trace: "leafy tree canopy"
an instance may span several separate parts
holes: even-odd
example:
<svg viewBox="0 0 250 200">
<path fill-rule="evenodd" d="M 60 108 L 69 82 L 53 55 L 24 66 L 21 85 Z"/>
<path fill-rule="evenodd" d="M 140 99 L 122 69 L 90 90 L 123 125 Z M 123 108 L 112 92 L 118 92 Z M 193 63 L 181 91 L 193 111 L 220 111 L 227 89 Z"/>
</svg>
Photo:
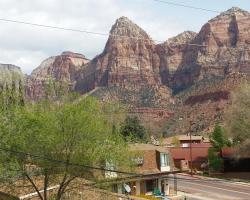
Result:
<svg viewBox="0 0 250 200">
<path fill-rule="evenodd" d="M 231 145 L 230 142 L 224 133 L 224 129 L 222 127 L 219 123 L 216 123 L 214 129 L 214 130 L 210 138 L 211 144 L 212 142 L 212 146 L 213 147 L 209 148 L 208 152 L 209 168 L 215 171 L 219 171 L 222 170 L 223 166 L 223 160 L 220 156 L 221 149 L 226 146 L 230 146 Z"/>
<path fill-rule="evenodd" d="M 122 124 L 120 130 L 120 131 L 124 138 L 128 140 L 129 138 L 133 140 L 131 141 L 138 142 L 146 142 L 148 138 L 146 129 L 145 128 L 141 123 L 138 117 L 136 116 L 127 116 L 125 120 Z"/>
<path fill-rule="evenodd" d="M 226 114 L 226 124 L 228 134 L 232 137 L 234 144 L 237 145 L 244 151 L 250 152 L 250 85 L 249 83 L 245 83 L 238 88 L 232 94 L 232 103 Z"/>
<path fill-rule="evenodd" d="M 15 187 L 15 182 L 13 177 L 21 177 L 29 182 L 35 191 L 37 191 L 41 200 L 49 199 L 46 193 L 42 194 L 38 192 L 41 188 L 46 190 L 47 186 L 60 185 L 56 195 L 57 200 L 61 199 L 72 181 L 79 177 L 83 177 L 96 179 L 95 171 L 90 168 L 81 166 L 94 166 L 105 167 L 105 161 L 110 160 L 120 169 L 128 169 L 129 163 L 126 143 L 118 131 L 114 131 L 109 119 L 107 119 L 106 111 L 110 107 L 100 103 L 94 99 L 89 97 L 78 101 L 72 101 L 72 98 L 67 98 L 59 102 L 54 102 L 47 100 L 32 104 L 27 104 L 21 107 L 20 106 L 10 110 L 2 110 L 0 113 L 0 119 L 1 123 L 0 128 L 0 174 L 7 174 L 6 179 L 11 182 L 10 186 Z M 39 184 L 43 183 L 43 186 L 36 184 L 39 176 Z M 71 163 L 78 165 L 78 167 L 71 165 Z M 56 160 L 61 162 L 54 162 Z M 25 154 L 19 153 L 24 152 Z"/>
<path fill-rule="evenodd" d="M 224 135 L 224 131 L 223 129 L 219 123 L 215 123 L 217 124 L 215 125 L 214 130 L 210 138 L 210 140 L 212 144 L 215 149 L 215 150 L 219 151 L 225 146 L 229 146 L 230 144 L 230 143 L 225 134 Z"/>
</svg>

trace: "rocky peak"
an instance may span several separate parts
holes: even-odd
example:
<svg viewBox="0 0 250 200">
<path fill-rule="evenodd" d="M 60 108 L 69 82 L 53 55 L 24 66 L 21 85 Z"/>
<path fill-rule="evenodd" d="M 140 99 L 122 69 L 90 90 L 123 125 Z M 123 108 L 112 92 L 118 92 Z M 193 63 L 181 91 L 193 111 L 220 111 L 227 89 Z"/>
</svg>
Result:
<svg viewBox="0 0 250 200">
<path fill-rule="evenodd" d="M 66 56 L 74 58 L 79 58 L 86 59 L 86 58 L 83 54 L 71 52 L 72 51 L 65 51 L 61 53 L 61 56 Z"/>
<path fill-rule="evenodd" d="M 145 31 L 126 17 L 122 17 L 117 19 L 110 32 L 110 36 L 107 42 L 103 53 L 94 59 L 90 64 L 92 69 L 96 70 L 94 86 L 108 86 L 116 88 L 122 88 L 121 97 L 120 99 L 126 99 L 129 94 L 135 94 L 133 98 L 129 97 L 130 101 L 138 102 L 141 97 L 145 95 L 148 96 L 154 96 L 155 99 L 168 99 L 170 93 L 168 88 L 162 85 L 159 70 L 160 60 L 156 50 L 156 46 Z M 166 94 L 165 96 L 161 94 Z"/>
<path fill-rule="evenodd" d="M 186 85 L 191 85 L 200 80 L 213 78 L 214 77 L 224 77 L 230 73 L 239 72 L 245 72 L 249 73 L 249 53 L 250 35 L 249 31 L 250 27 L 250 13 L 241 9 L 233 7 L 207 22 L 191 42 L 201 46 L 189 46 L 185 53 L 175 76 L 175 80 L 174 85 L 182 85 L 178 88 L 185 88 Z M 187 73 L 191 75 L 187 78 L 185 78 Z"/>
<path fill-rule="evenodd" d="M 142 77 L 141 75 L 147 73 L 154 73 L 156 64 L 158 58 L 155 49 L 155 45 L 146 32 L 141 28 L 126 17 L 122 17 L 117 19 L 115 23 L 112 27 L 110 32 L 110 36 L 106 44 L 104 51 L 95 61 L 96 63 L 94 64 L 100 72 L 99 77 L 100 81 L 98 81 L 100 85 L 115 84 L 122 85 L 126 84 L 130 82 L 139 82 Z M 150 74 L 151 76 L 154 74 Z"/>
<path fill-rule="evenodd" d="M 189 43 L 190 41 L 194 39 L 197 34 L 198 33 L 196 33 L 192 31 L 185 31 L 181 33 L 174 37 L 168 39 L 165 43 L 167 45 L 176 46 Z"/>
<path fill-rule="evenodd" d="M 0 91 L 2 87 L 3 88 L 8 88 L 13 87 L 13 84 L 17 90 L 17 88 L 21 88 L 23 87 L 24 75 L 21 70 L 20 67 L 14 65 L 8 64 L 0 64 Z"/>
<path fill-rule="evenodd" d="M 236 16 L 243 17 L 250 17 L 250 13 L 249 12 L 237 7 L 233 7 L 228 10 L 224 12 L 223 12 L 214 18 L 209 21 L 210 22 L 212 22 L 218 20 L 224 20 L 229 19 Z"/>
<path fill-rule="evenodd" d="M 229 9 L 226 11 L 222 13 L 227 14 L 234 14 L 245 15 L 249 15 L 250 13 L 249 12 L 238 7 L 233 7 Z"/>
<path fill-rule="evenodd" d="M 40 65 L 31 72 L 31 76 L 39 76 L 39 75 L 42 71 L 47 69 L 49 66 L 53 65 L 53 64 L 55 60 L 56 56 L 53 56 L 48 58 L 43 61 L 42 62 Z"/>
<path fill-rule="evenodd" d="M 136 24 L 131 21 L 131 20 L 126 17 L 123 16 L 123 17 L 118 18 L 115 23 L 112 27 L 110 33 L 111 37 L 124 37 L 122 36 L 129 37 L 137 37 L 145 39 L 149 39 L 149 37 L 147 33 Z M 120 39 L 122 38 L 118 38 Z"/>
<path fill-rule="evenodd" d="M 51 70 L 53 68 L 63 68 L 65 63 L 68 62 L 72 62 L 72 64 L 78 67 L 80 67 L 83 65 L 87 64 L 89 61 L 85 56 L 79 53 L 75 53 L 70 51 L 65 51 L 60 54 L 61 55 L 55 56 L 53 56 L 46 59 L 35 69 L 32 71 L 31 76 L 38 76 L 43 77 L 43 75 L 49 73 L 48 69 L 49 70 Z"/>
<path fill-rule="evenodd" d="M 221 14 L 210 20 L 204 25 L 199 33 L 195 39 L 195 42 L 199 44 L 208 46 L 207 50 L 212 51 L 216 51 L 222 47 L 232 47 L 234 48 L 240 46 L 245 46 L 249 41 L 250 36 L 248 31 L 250 27 L 250 13 L 239 8 L 235 7 L 221 13 Z"/>
<path fill-rule="evenodd" d="M 6 81 L 8 82 L 12 80 L 12 79 L 19 78 L 19 79 L 24 77 L 23 73 L 22 72 L 20 67 L 10 64 L 0 64 L 0 82 Z"/>
<path fill-rule="evenodd" d="M 64 51 L 61 55 L 50 57 L 43 61 L 31 74 L 27 79 L 26 84 L 26 93 L 31 99 L 36 100 L 43 98 L 45 95 L 45 89 L 49 83 L 50 85 L 52 80 L 59 83 L 64 84 L 66 88 L 70 91 L 75 90 L 79 75 L 80 71 L 89 61 L 85 56 L 81 54 L 68 51 Z"/>
<path fill-rule="evenodd" d="M 21 68 L 17 66 L 10 64 L 0 64 L 0 68 L 1 72 L 6 71 L 14 71 L 20 73 L 21 73 Z"/>
</svg>

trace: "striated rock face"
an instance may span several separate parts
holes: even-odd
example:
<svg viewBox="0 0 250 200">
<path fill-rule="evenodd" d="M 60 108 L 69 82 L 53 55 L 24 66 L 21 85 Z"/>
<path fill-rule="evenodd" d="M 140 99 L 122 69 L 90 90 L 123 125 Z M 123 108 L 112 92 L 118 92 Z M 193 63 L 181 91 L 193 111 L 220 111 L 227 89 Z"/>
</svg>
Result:
<svg viewBox="0 0 250 200">
<path fill-rule="evenodd" d="M 110 35 L 103 52 L 88 63 L 88 60 L 82 55 L 69 52 L 64 52 L 60 56 L 52 57 L 44 61 L 31 75 L 28 80 L 27 94 L 33 99 L 44 97 L 43 89 L 44 83 L 48 77 L 58 81 L 68 83 L 70 90 L 77 91 L 84 93 L 92 90 L 99 86 L 104 87 L 116 88 L 114 94 L 118 99 L 123 98 L 127 102 L 138 105 L 138 101 L 143 101 L 148 98 L 158 101 L 159 105 L 166 103 L 170 99 L 171 93 L 171 88 L 175 93 L 189 87 L 199 81 L 216 77 L 224 77 L 231 73 L 237 72 L 244 73 L 249 73 L 250 65 L 249 57 L 250 53 L 249 46 L 250 14 L 238 8 L 232 8 L 207 22 L 198 34 L 190 31 L 186 31 L 168 40 L 162 44 L 156 45 L 145 31 L 126 17 L 119 18 L 111 28 Z M 150 104 L 141 103 L 145 106 Z M 106 98 L 107 94 L 102 96 Z"/>
<path fill-rule="evenodd" d="M 0 86 L 1 88 L 12 87 L 13 85 L 17 88 L 21 87 L 23 85 L 24 79 L 24 75 L 21 71 L 20 67 L 14 66 L 16 65 L 4 64 L 0 64 Z"/>
<path fill-rule="evenodd" d="M 179 66 L 183 64 L 183 56 L 187 53 L 188 45 L 194 38 L 196 35 L 196 33 L 191 31 L 186 31 L 174 37 L 169 39 L 165 42 L 165 43 L 157 45 L 157 52 L 160 58 L 160 73 L 162 80 L 163 83 L 173 88 L 174 88 L 173 77 L 177 70 Z"/>
<path fill-rule="evenodd" d="M 200 45 L 198 46 L 189 45 L 183 57 L 182 64 L 179 65 L 174 77 L 173 86 L 176 89 L 181 89 L 191 85 L 200 80 L 217 76 L 223 77 L 234 72 L 250 73 L 250 45 L 249 41 L 250 37 L 250 13 L 238 8 L 232 8 L 207 22 L 196 36 L 190 43 Z"/>
<path fill-rule="evenodd" d="M 170 90 L 162 84 L 160 74 L 159 75 L 160 60 L 156 50 L 156 46 L 147 33 L 127 18 L 125 17 L 120 17 L 113 26 L 110 32 L 110 36 L 106 44 L 104 51 L 91 62 L 92 69 L 95 68 L 96 72 L 96 76 L 95 85 L 101 86 L 118 87 L 122 89 L 126 93 L 133 91 L 135 95 L 135 100 L 146 89 L 153 89 L 159 99 L 167 100 L 170 94 Z"/>
<path fill-rule="evenodd" d="M 25 77 L 20 68 L 14 65 L 8 64 L 0 64 L 0 95 L 1 107 L 3 103 L 6 106 L 8 106 L 16 104 L 23 104 L 24 102 L 24 81 Z"/>
<path fill-rule="evenodd" d="M 113 85 L 113 84 L 126 87 L 128 81 L 131 83 L 133 82 L 136 84 L 141 81 L 147 81 L 153 84 L 160 81 L 158 71 L 159 73 L 159 59 L 157 53 L 156 55 L 155 46 L 153 42 L 147 34 L 147 33 L 127 18 L 125 17 L 120 17 L 113 26 L 110 32 L 110 36 L 108 40 L 105 48 L 102 54 L 95 59 L 96 65 L 99 72 L 99 79 L 97 84 L 104 85 Z"/>
<path fill-rule="evenodd" d="M 47 92 L 51 92 L 53 91 L 48 91 L 50 87 L 58 87 L 52 89 L 58 90 L 62 89 L 63 91 L 67 90 L 71 91 L 75 91 L 77 82 L 79 78 L 79 72 L 82 67 L 90 61 L 83 56 L 83 55 L 71 52 L 64 52 L 58 56 L 51 57 L 43 61 L 40 66 L 33 71 L 26 81 L 26 94 L 30 99 L 34 100 L 38 100 L 45 97 Z M 59 85 L 57 86 L 53 85 L 57 82 Z M 79 90 L 82 88 L 78 88 Z"/>
</svg>

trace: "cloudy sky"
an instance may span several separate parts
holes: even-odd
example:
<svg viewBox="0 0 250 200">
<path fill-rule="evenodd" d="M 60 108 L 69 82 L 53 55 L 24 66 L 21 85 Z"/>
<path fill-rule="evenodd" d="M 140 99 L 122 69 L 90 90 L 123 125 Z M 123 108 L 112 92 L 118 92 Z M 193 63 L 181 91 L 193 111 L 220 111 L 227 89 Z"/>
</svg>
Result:
<svg viewBox="0 0 250 200">
<path fill-rule="evenodd" d="M 174 36 L 183 31 L 190 30 L 198 32 L 203 24 L 213 17 L 217 15 L 216 13 L 186 8 L 165 4 L 152 0 L 0 0 L 0 18 L 23 21 L 54 26 L 85 30 L 104 33 L 108 33 L 115 20 L 121 16 L 126 16 L 143 28 L 155 40 L 165 41 L 169 37 Z M 92 58 L 103 50 L 107 37 L 87 34 L 55 30 L 51 29 L 11 23 L 0 21 L 0 63 L 7 63 L 14 64 L 21 67 L 24 73 L 29 73 L 41 63 L 41 61 L 50 56 L 57 55 L 64 51 L 68 50 L 84 54 L 87 58 Z M 250 7 L 249 0 L 212 0 L 208 1 L 200 0 L 172 0 L 172 2 L 178 3 L 182 3 L 193 6 L 214 10 L 223 11 L 235 6 L 241 7 L 243 9 L 250 11 Z"/>
</svg>

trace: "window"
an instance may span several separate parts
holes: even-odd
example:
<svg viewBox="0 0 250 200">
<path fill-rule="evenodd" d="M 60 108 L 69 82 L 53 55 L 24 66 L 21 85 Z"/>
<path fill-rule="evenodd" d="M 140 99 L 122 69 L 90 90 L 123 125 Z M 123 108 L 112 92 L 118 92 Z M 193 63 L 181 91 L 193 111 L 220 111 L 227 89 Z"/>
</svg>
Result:
<svg viewBox="0 0 250 200">
<path fill-rule="evenodd" d="M 168 154 L 164 153 L 160 153 L 160 155 L 161 167 L 165 167 L 169 166 L 169 158 Z"/>
</svg>

